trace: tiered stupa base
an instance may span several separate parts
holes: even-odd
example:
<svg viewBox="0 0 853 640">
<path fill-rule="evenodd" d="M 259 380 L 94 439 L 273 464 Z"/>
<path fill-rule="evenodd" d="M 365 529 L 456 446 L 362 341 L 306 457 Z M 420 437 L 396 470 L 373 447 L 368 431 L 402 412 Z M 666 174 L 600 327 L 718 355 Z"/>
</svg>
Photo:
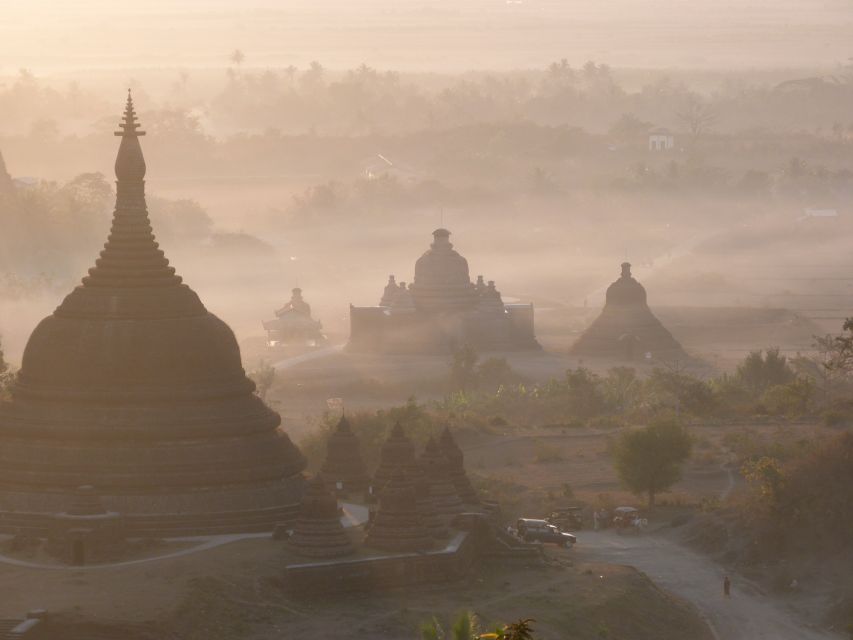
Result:
<svg viewBox="0 0 853 640">
<path fill-rule="evenodd" d="M 330 527 L 328 521 L 324 519 L 317 519 L 313 520 L 300 518 L 296 529 L 289 540 L 289 546 L 300 555 L 315 558 L 332 558 L 350 555 L 354 552 L 354 547 L 349 537 L 339 522 L 337 527 Z"/>
</svg>

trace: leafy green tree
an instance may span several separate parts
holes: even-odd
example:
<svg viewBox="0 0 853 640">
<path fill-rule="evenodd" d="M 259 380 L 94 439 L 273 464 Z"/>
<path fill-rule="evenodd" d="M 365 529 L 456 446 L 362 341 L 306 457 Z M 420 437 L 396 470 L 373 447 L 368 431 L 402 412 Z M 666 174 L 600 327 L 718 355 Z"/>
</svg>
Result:
<svg viewBox="0 0 853 640">
<path fill-rule="evenodd" d="M 647 397 L 653 404 L 662 405 L 675 410 L 678 416 L 682 410 L 692 415 L 701 416 L 710 414 L 715 408 L 715 399 L 710 385 L 704 381 L 683 371 L 655 368 L 646 381 Z"/>
<path fill-rule="evenodd" d="M 533 619 L 523 619 L 499 627 L 493 632 L 481 632 L 478 617 L 473 612 L 463 611 L 453 623 L 449 637 L 439 621 L 434 617 L 428 622 L 422 625 L 420 630 L 422 640 L 533 640 Z"/>
<path fill-rule="evenodd" d="M 649 509 L 654 507 L 656 494 L 673 486 L 681 477 L 683 464 L 692 452 L 692 438 L 680 423 L 673 421 L 660 421 L 643 428 L 626 432 L 617 441 L 614 453 L 614 462 L 616 470 L 624 486 L 635 493 L 647 495 Z"/>
<path fill-rule="evenodd" d="M 815 394 L 815 385 L 811 379 L 803 377 L 798 377 L 786 384 L 770 387 L 763 395 L 761 401 L 771 414 L 780 415 L 797 416 L 807 414 L 812 405 Z"/>
<path fill-rule="evenodd" d="M 481 637 L 479 630 L 479 621 L 476 615 L 469 611 L 462 611 L 452 624 L 449 637 L 440 622 L 434 617 L 428 622 L 421 626 L 421 634 L 422 640 L 477 640 Z"/>
<path fill-rule="evenodd" d="M 453 350 L 450 365 L 451 386 L 455 390 L 467 391 L 476 387 L 478 378 L 477 366 L 479 357 L 474 347 L 467 343 Z"/>
<path fill-rule="evenodd" d="M 503 385 L 507 385 L 519 382 L 521 378 L 512 368 L 506 358 L 491 357 L 479 363 L 477 367 L 477 379 L 481 388 L 491 392 L 494 392 Z"/>
<path fill-rule="evenodd" d="M 775 457 L 763 456 L 756 459 L 746 461 L 741 468 L 741 473 L 749 484 L 757 488 L 761 497 L 767 500 L 775 500 L 783 484 L 784 477 L 781 463 Z"/>
<path fill-rule="evenodd" d="M 623 413 L 629 410 L 636 400 L 639 394 L 641 386 L 635 368 L 619 366 L 609 369 L 604 380 L 604 392 L 608 405 L 612 406 L 615 410 Z"/>
<path fill-rule="evenodd" d="M 642 120 L 632 113 L 625 113 L 609 128 L 609 134 L 620 141 L 636 141 L 642 139 L 649 131 L 652 127 L 652 123 Z"/>
<path fill-rule="evenodd" d="M 781 355 L 778 348 L 772 348 L 765 351 L 751 351 L 737 368 L 736 378 L 752 396 L 757 398 L 766 391 L 769 387 L 786 384 L 794 380 L 795 373 L 785 355 Z"/>
<path fill-rule="evenodd" d="M 502 637 L 500 635 L 500 640 L 533 640 L 533 629 L 532 624 L 535 620 L 531 619 L 522 619 L 515 622 L 511 623 L 504 628 Z"/>
<path fill-rule="evenodd" d="M 276 374 L 275 368 L 262 359 L 257 369 L 249 374 L 250 379 L 255 383 L 258 396 L 264 401 L 275 380 Z"/>
<path fill-rule="evenodd" d="M 568 370 L 565 375 L 565 381 L 571 410 L 577 418 L 587 418 L 601 414 L 605 410 L 606 404 L 602 388 L 602 380 L 598 375 L 583 367 L 573 370 Z"/>
<path fill-rule="evenodd" d="M 5 360 L 2 346 L 2 342 L 0 342 L 0 396 L 2 396 L 14 378 L 14 374 Z"/>
</svg>

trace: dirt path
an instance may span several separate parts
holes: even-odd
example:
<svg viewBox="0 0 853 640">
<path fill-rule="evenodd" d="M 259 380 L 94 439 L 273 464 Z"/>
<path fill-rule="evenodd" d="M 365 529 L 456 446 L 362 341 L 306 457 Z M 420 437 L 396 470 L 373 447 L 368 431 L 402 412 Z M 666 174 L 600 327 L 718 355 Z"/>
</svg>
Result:
<svg viewBox="0 0 853 640">
<path fill-rule="evenodd" d="M 278 371 L 286 370 L 298 364 L 324 358 L 341 352 L 346 345 L 335 345 L 312 351 L 302 354 L 283 359 L 273 364 L 273 367 Z"/>
<path fill-rule="evenodd" d="M 752 585 L 732 575 L 733 585 L 731 599 L 724 598 L 722 592 L 724 570 L 709 559 L 695 553 L 664 537 L 650 533 L 638 536 L 620 536 L 609 531 L 604 533 L 584 532 L 579 536 L 579 542 L 573 551 L 581 561 L 596 561 L 631 565 L 644 572 L 657 584 L 693 604 L 706 619 L 720 640 L 828 640 L 842 637 L 803 626 L 783 607 L 772 601 Z"/>
</svg>

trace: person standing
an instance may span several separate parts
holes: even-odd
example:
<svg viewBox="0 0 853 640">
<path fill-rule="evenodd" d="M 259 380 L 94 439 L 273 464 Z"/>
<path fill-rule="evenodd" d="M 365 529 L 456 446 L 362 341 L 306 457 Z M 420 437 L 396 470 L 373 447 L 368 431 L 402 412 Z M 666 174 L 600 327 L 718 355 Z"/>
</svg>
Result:
<svg viewBox="0 0 853 640">
<path fill-rule="evenodd" d="M 730 597 L 731 587 L 731 582 L 729 577 L 725 575 L 724 579 L 723 584 L 724 597 L 728 598 Z"/>
</svg>

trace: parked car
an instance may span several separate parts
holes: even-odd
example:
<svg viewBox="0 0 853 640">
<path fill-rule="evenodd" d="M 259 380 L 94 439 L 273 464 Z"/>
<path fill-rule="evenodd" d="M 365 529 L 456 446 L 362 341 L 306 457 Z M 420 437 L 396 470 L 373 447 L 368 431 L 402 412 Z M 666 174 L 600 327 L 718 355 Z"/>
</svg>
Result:
<svg viewBox="0 0 853 640">
<path fill-rule="evenodd" d="M 583 524 L 582 507 L 573 506 L 571 507 L 558 508 L 551 512 L 546 520 L 551 524 L 555 525 L 562 531 L 575 531 L 583 528 Z"/>
<path fill-rule="evenodd" d="M 570 547 L 576 543 L 576 538 L 573 534 L 560 531 L 558 527 L 544 520 L 538 519 L 521 518 L 517 520 L 516 527 L 519 537 L 528 542 L 554 543 L 564 547 Z"/>
<path fill-rule="evenodd" d="M 618 534 L 627 531 L 638 533 L 648 525 L 647 519 L 643 518 L 641 512 L 637 509 L 633 507 L 617 507 L 614 511 L 614 515 L 612 523 Z"/>
</svg>

